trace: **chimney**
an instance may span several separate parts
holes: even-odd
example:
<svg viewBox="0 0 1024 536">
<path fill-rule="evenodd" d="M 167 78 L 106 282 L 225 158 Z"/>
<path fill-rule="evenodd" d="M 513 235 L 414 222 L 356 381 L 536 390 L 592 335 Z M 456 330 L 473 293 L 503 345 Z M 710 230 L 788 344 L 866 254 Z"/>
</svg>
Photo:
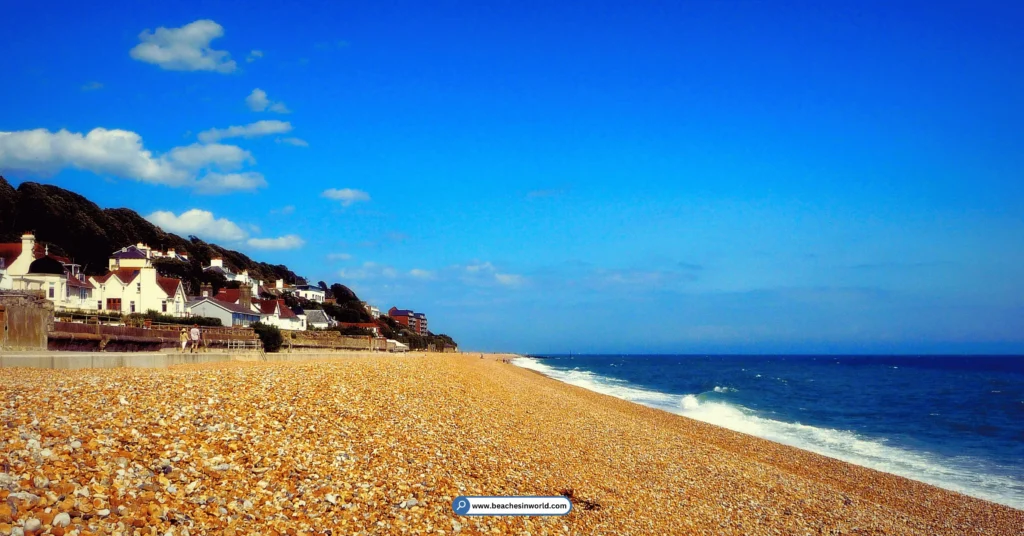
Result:
<svg viewBox="0 0 1024 536">
<path fill-rule="evenodd" d="M 200 288 L 202 297 L 208 297 L 213 298 L 212 283 L 203 283 Z"/>
<path fill-rule="evenodd" d="M 239 289 L 239 305 L 247 309 L 251 308 L 252 300 L 252 289 L 247 285 L 242 285 Z"/>
<path fill-rule="evenodd" d="M 22 235 L 22 252 L 28 252 L 31 254 L 33 251 L 35 243 L 35 238 L 34 234 L 30 232 L 27 232 Z"/>
<path fill-rule="evenodd" d="M 284 280 L 282 279 L 278 279 L 276 282 L 276 286 L 275 288 L 280 290 L 284 288 Z"/>
<path fill-rule="evenodd" d="M 223 259 L 220 257 L 212 257 L 211 260 L 211 267 L 219 267 L 223 268 Z"/>
</svg>

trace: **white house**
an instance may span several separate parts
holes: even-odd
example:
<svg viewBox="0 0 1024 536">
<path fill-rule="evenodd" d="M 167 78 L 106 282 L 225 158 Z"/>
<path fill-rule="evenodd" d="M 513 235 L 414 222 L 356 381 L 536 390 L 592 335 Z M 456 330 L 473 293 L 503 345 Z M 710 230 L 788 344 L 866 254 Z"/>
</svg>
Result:
<svg viewBox="0 0 1024 536">
<path fill-rule="evenodd" d="M 335 324 L 334 320 L 327 315 L 324 311 L 320 310 L 311 309 L 305 311 L 306 315 L 307 326 L 311 328 L 320 329 L 328 329 L 334 326 Z"/>
<path fill-rule="evenodd" d="M 254 304 L 258 307 L 261 315 L 261 322 L 276 326 L 280 329 L 285 330 L 306 330 L 304 318 L 300 318 L 295 312 L 288 308 L 282 299 L 275 299 L 273 300 L 254 300 Z"/>
<path fill-rule="evenodd" d="M 187 300 L 182 282 L 178 279 L 158 275 L 154 267 L 146 266 L 139 268 L 122 268 L 100 276 L 89 277 L 90 281 L 98 290 L 96 294 L 96 306 L 102 310 L 124 314 L 143 313 L 150 311 L 182 317 L 186 312 L 185 304 Z"/>
<path fill-rule="evenodd" d="M 292 290 L 293 294 L 300 297 L 313 302 L 322 303 L 325 301 L 326 293 L 324 290 L 316 286 L 304 284 L 302 285 L 296 285 Z"/>
<path fill-rule="evenodd" d="M 214 272 L 223 275 L 227 281 L 237 281 L 243 285 L 248 286 L 252 289 L 253 295 L 259 295 L 259 288 L 262 283 L 260 280 L 250 277 L 247 270 L 243 270 L 242 272 L 237 274 L 232 271 L 225 265 L 222 257 L 212 257 L 210 266 L 203 267 L 204 272 Z"/>
<path fill-rule="evenodd" d="M 124 314 L 143 313 L 150 311 L 177 316 L 185 316 L 187 299 L 181 279 L 160 276 L 152 262 L 155 258 L 165 258 L 172 257 L 184 260 L 184 256 L 175 254 L 173 250 L 163 253 L 154 251 L 140 243 L 115 252 L 110 256 L 108 274 L 90 277 L 89 281 L 95 288 L 94 297 L 95 307 L 101 310 Z"/>
<path fill-rule="evenodd" d="M 78 265 L 63 257 L 49 254 L 49 249 L 35 242 L 35 236 L 31 233 L 27 233 L 22 236 L 21 243 L 0 244 L 0 289 L 42 291 L 45 297 L 55 304 L 55 310 L 82 309 L 94 308 L 93 285 L 81 278 Z"/>
<path fill-rule="evenodd" d="M 237 289 L 221 289 L 213 298 L 221 302 L 237 305 L 250 310 L 259 315 L 259 322 L 266 324 L 273 325 L 283 330 L 305 330 L 307 325 L 305 315 L 300 315 L 288 308 L 283 299 L 268 299 L 262 300 L 253 298 L 251 290 L 247 286 Z"/>
<path fill-rule="evenodd" d="M 213 298 L 204 297 L 188 302 L 186 309 L 191 315 L 215 318 L 220 319 L 223 326 L 234 326 L 247 327 L 254 323 L 259 322 L 261 318 L 259 313 L 237 304 L 224 302 Z"/>
<path fill-rule="evenodd" d="M 377 320 L 381 315 L 380 309 L 375 306 L 369 304 L 363 303 L 364 307 L 373 320 Z"/>
</svg>

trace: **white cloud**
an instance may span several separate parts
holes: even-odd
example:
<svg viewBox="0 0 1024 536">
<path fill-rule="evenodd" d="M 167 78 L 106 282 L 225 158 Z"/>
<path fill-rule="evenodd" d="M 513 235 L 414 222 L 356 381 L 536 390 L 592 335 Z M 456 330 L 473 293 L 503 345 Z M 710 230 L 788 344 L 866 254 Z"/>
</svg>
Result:
<svg viewBox="0 0 1024 536">
<path fill-rule="evenodd" d="M 284 103 L 279 101 L 271 101 L 268 97 L 266 92 L 260 88 L 256 88 L 246 97 L 245 101 L 248 107 L 253 111 L 261 112 L 268 110 L 277 113 L 290 113 L 290 111 Z"/>
<path fill-rule="evenodd" d="M 198 133 L 198 139 L 203 142 L 212 143 L 224 139 L 240 137 L 245 138 L 251 138 L 274 134 L 281 134 L 286 133 L 292 130 L 291 123 L 277 120 L 263 120 L 241 126 L 231 126 L 225 129 L 211 129 Z"/>
<path fill-rule="evenodd" d="M 167 158 L 184 168 L 197 170 L 209 167 L 213 165 L 226 169 L 236 169 L 247 163 L 255 163 L 251 153 L 237 146 L 214 143 L 208 144 L 200 144 L 196 143 L 188 146 L 176 147 L 167 153 Z"/>
<path fill-rule="evenodd" d="M 196 182 L 195 188 L 197 193 L 210 195 L 221 194 L 238 191 L 253 191 L 267 186 L 267 182 L 261 173 L 255 172 L 231 173 L 225 174 L 212 172 L 205 175 Z"/>
<path fill-rule="evenodd" d="M 349 260 L 353 258 L 352 254 L 344 253 L 332 253 L 327 255 L 328 260 Z"/>
<path fill-rule="evenodd" d="M 211 49 L 211 41 L 222 36 L 224 31 L 222 26 L 211 20 L 198 20 L 179 28 L 158 27 L 154 33 L 147 29 L 139 34 L 140 44 L 131 49 L 130 56 L 137 60 L 157 65 L 166 70 L 189 71 L 209 71 L 228 73 L 235 71 L 237 66 L 228 52 Z"/>
<path fill-rule="evenodd" d="M 305 140 L 295 137 L 287 137 L 285 138 L 277 138 L 275 141 L 279 143 L 302 147 L 307 147 L 310 145 Z"/>
<path fill-rule="evenodd" d="M 259 249 L 272 249 L 276 250 L 295 249 L 300 248 L 305 245 L 305 241 L 297 235 L 292 234 L 274 238 L 250 238 L 246 243 L 251 247 Z"/>
<path fill-rule="evenodd" d="M 415 268 L 409 271 L 409 275 L 415 278 L 420 279 L 433 279 L 435 276 L 433 272 L 427 270 Z"/>
<path fill-rule="evenodd" d="M 390 279 L 395 279 L 398 275 L 398 271 L 392 267 L 371 262 L 365 262 L 361 267 L 352 269 L 342 269 L 337 274 L 342 278 L 356 280 L 379 279 L 383 278 Z"/>
<path fill-rule="evenodd" d="M 246 59 L 246 61 L 250 63 L 255 61 L 263 57 L 263 52 L 259 50 L 252 50 Z"/>
<path fill-rule="evenodd" d="M 268 110 L 272 112 L 286 114 L 291 112 L 283 102 L 276 102 L 271 104 Z"/>
<path fill-rule="evenodd" d="M 346 207 L 358 202 L 365 202 L 371 199 L 369 193 L 359 190 L 346 188 L 340 189 L 331 188 L 326 190 L 322 193 L 322 197 L 334 200 L 340 201 L 342 205 Z"/>
<path fill-rule="evenodd" d="M 240 226 L 225 218 L 215 218 L 211 212 L 198 209 L 191 209 L 179 215 L 169 211 L 157 211 L 147 216 L 147 220 L 161 228 L 165 231 L 182 235 L 195 235 L 210 239 L 218 240 L 235 241 L 245 239 L 248 235 Z"/>
<path fill-rule="evenodd" d="M 520 275 L 515 274 L 511 274 L 495 273 L 494 275 L 495 279 L 499 284 L 507 286 L 518 286 L 524 282 L 524 278 Z"/>
<path fill-rule="evenodd" d="M 43 129 L 9 132 L 0 132 L 0 169 L 10 169 L 42 174 L 51 174 L 70 168 L 154 184 L 196 188 L 198 193 L 220 193 L 235 189 L 249 190 L 266 185 L 266 181 L 259 174 L 247 173 L 234 177 L 220 175 L 212 170 L 231 171 L 254 161 L 250 153 L 236 146 L 217 144 L 196 144 L 175 148 L 158 157 L 144 147 L 141 136 L 134 132 L 115 129 L 96 128 L 84 135 L 63 130 L 53 132 Z M 203 169 L 207 172 L 203 177 L 197 176 Z"/>
<path fill-rule="evenodd" d="M 0 168 L 16 169 L 42 173 L 53 173 L 68 167 L 158 184 L 183 185 L 190 179 L 190 174 L 166 159 L 157 158 L 143 147 L 141 136 L 134 132 L 114 129 L 97 128 L 84 135 L 63 130 L 52 132 L 44 129 L 10 132 L 0 132 Z"/>
<path fill-rule="evenodd" d="M 466 271 L 471 273 L 486 272 L 494 272 L 494 266 L 489 262 L 484 263 L 480 263 L 468 265 L 465 268 Z"/>
<path fill-rule="evenodd" d="M 295 212 L 295 205 L 287 205 L 279 209 L 272 209 L 270 214 L 276 214 L 287 215 L 291 214 Z"/>
<path fill-rule="evenodd" d="M 246 97 L 245 102 L 250 109 L 254 111 L 264 111 L 269 106 L 270 102 L 265 91 L 258 88 L 256 88 Z"/>
<path fill-rule="evenodd" d="M 497 283 L 504 286 L 517 286 L 522 284 L 526 281 L 523 276 L 516 274 L 502 273 L 490 262 L 477 262 L 463 267 L 466 274 L 462 281 L 474 284 L 486 284 Z"/>
</svg>

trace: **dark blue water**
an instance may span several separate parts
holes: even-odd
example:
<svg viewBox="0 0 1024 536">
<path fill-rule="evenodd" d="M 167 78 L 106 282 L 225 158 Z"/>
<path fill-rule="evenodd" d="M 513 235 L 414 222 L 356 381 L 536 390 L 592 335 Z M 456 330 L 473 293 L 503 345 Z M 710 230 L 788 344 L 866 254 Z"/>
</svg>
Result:
<svg viewBox="0 0 1024 536">
<path fill-rule="evenodd" d="M 1024 357 L 936 356 L 633 356 L 541 356 L 519 359 L 516 363 L 569 383 L 725 427 L 1018 508 L 1024 510 Z"/>
</svg>

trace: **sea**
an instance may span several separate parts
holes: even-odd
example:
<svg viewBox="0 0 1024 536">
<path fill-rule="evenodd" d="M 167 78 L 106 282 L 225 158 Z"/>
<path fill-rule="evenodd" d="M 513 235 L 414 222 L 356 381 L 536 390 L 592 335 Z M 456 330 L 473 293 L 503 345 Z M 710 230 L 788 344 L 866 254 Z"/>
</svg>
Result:
<svg viewBox="0 0 1024 536">
<path fill-rule="evenodd" d="M 1024 357 L 1002 356 L 848 356 L 612 355 L 537 355 L 515 359 L 513 363 L 569 384 L 791 446 L 1024 510 Z"/>
</svg>

